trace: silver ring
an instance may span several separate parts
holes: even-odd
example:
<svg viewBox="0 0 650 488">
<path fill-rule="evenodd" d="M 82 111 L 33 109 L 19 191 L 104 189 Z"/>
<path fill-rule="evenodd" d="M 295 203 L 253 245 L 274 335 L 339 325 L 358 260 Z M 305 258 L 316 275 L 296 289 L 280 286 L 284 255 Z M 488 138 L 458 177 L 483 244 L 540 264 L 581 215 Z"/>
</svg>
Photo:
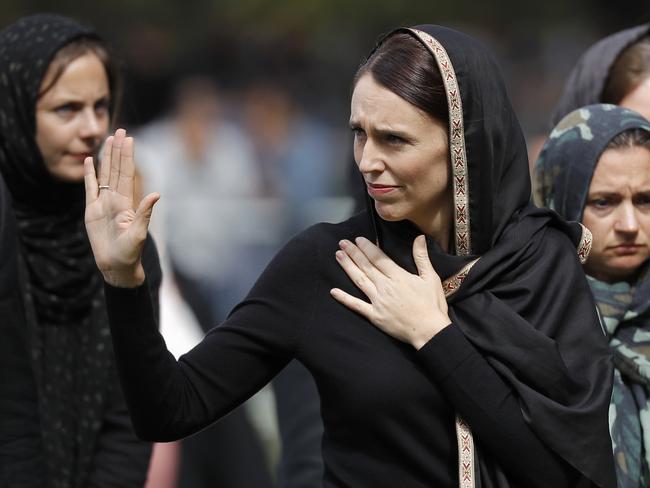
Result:
<svg viewBox="0 0 650 488">
<path fill-rule="evenodd" d="M 106 189 L 110 190 L 110 189 L 109 185 L 99 185 L 98 188 L 99 190 L 103 190 Z"/>
</svg>

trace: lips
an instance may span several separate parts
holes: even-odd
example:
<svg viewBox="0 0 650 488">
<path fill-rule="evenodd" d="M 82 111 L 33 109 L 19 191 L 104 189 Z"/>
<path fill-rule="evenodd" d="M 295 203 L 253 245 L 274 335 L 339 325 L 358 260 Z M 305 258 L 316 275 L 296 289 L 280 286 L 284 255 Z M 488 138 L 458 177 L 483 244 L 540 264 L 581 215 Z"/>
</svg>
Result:
<svg viewBox="0 0 650 488">
<path fill-rule="evenodd" d="M 75 159 L 81 160 L 81 161 L 85 160 L 85 158 L 94 156 L 94 152 L 85 152 L 81 153 L 68 153 L 69 156 Z"/>
<path fill-rule="evenodd" d="M 619 255 L 629 255 L 638 253 L 642 249 L 643 245 L 633 244 L 621 244 L 611 248 L 613 252 Z"/>
<path fill-rule="evenodd" d="M 391 185 L 387 185 L 372 183 L 367 182 L 368 193 L 372 196 L 380 195 L 384 195 L 392 192 L 398 189 L 400 186 Z"/>
</svg>

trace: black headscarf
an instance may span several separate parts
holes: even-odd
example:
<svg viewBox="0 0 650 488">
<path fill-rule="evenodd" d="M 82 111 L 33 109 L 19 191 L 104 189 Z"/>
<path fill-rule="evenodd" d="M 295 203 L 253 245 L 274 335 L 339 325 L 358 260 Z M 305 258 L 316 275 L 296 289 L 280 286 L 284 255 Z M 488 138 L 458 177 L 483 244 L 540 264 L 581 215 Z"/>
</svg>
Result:
<svg viewBox="0 0 650 488">
<path fill-rule="evenodd" d="M 446 253 L 432 240 L 428 240 L 429 254 L 433 265 L 444 281 L 452 320 L 512 387 L 519 398 L 524 418 L 544 443 L 595 485 L 608 488 L 616 485 L 607 420 L 612 378 L 612 366 L 593 300 L 576 254 L 576 247 L 583 256 L 589 249 L 589 235 L 579 224 L 564 222 L 553 211 L 538 209 L 530 203 L 530 180 L 525 141 L 509 100 L 497 65 L 489 51 L 474 39 L 445 27 L 426 25 L 394 31 L 412 33 L 434 55 L 445 83 L 449 108 L 450 148 L 455 213 L 453 231 L 455 244 L 453 254 Z M 416 273 L 411 254 L 411 244 L 420 231 L 408 222 L 387 222 L 379 218 L 370 200 L 369 208 L 380 246 L 401 265 Z M 476 439 L 478 465 L 473 469 L 478 487 L 511 487 L 507 466 L 499 466 L 481 446 L 490 443 L 485 439 Z M 512 463 L 517 463 L 517 453 L 513 453 Z"/>
<path fill-rule="evenodd" d="M 590 47 L 580 58 L 567 79 L 560 101 L 556 107 L 552 117 L 552 125 L 554 126 L 566 115 L 576 109 L 589 105 L 603 102 L 602 97 L 604 88 L 608 78 L 610 69 L 618 57 L 625 49 L 638 41 L 645 36 L 650 35 L 650 24 L 644 24 L 615 33 L 602 39 Z"/>
<path fill-rule="evenodd" d="M 97 270 L 84 227 L 84 184 L 59 182 L 48 172 L 36 142 L 36 105 L 42 81 L 54 56 L 62 47 L 79 38 L 99 39 L 96 33 L 68 18 L 52 15 L 35 15 L 20 19 L 0 32 L 0 171 L 11 193 L 13 208 L 18 226 L 19 255 L 27 320 L 30 329 L 31 351 L 38 385 L 43 437 L 51 485 L 57 487 L 85 486 L 108 397 L 116 394 L 111 377 L 113 365 L 112 347 L 105 309 L 101 276 Z"/>
</svg>

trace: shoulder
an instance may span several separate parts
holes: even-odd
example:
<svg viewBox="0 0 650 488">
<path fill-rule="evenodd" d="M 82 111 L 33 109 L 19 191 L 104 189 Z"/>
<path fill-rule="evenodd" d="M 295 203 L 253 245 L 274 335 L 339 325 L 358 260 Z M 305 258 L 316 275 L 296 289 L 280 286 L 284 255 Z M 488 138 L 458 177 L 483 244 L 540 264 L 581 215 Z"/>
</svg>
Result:
<svg viewBox="0 0 650 488">
<path fill-rule="evenodd" d="M 295 236 L 290 242 L 297 241 L 321 248 L 328 248 L 333 245 L 337 245 L 341 239 L 352 239 L 356 237 L 361 236 L 374 240 L 375 238 L 371 225 L 369 217 L 365 211 L 363 211 L 350 217 L 346 220 L 338 223 L 328 223 L 324 222 L 313 225 Z"/>
<path fill-rule="evenodd" d="M 321 270 L 320 264 L 325 262 L 327 256 L 333 256 L 338 248 L 338 242 L 343 239 L 352 239 L 358 235 L 375 239 L 371 234 L 371 227 L 365 211 L 339 223 L 320 223 L 313 225 L 291 238 L 277 254 L 266 269 L 265 274 L 283 278 L 311 275 Z"/>
</svg>

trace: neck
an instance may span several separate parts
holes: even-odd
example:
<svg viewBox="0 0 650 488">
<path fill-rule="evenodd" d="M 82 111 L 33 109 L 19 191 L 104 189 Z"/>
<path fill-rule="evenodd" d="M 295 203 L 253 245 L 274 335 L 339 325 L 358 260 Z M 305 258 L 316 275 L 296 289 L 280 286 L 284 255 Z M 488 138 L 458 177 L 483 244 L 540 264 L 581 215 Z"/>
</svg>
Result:
<svg viewBox="0 0 650 488">
<path fill-rule="evenodd" d="M 453 217 L 453 208 L 451 195 L 446 195 L 434 205 L 434 210 L 429 212 L 421 218 L 412 219 L 412 223 L 416 225 L 420 231 L 435 240 L 438 244 L 445 252 L 449 252 L 450 247 Z"/>
</svg>

